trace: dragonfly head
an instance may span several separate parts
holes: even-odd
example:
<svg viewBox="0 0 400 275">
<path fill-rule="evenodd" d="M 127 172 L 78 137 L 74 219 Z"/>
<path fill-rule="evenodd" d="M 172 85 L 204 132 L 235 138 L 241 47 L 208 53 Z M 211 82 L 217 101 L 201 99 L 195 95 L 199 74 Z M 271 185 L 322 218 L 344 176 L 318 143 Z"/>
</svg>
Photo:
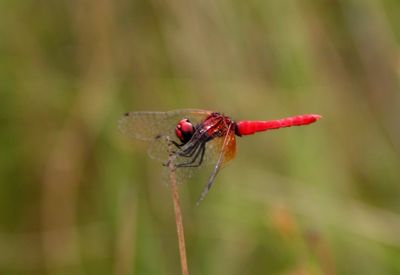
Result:
<svg viewBox="0 0 400 275">
<path fill-rule="evenodd" d="M 192 138 L 194 131 L 194 127 L 192 123 L 187 119 L 186 118 L 181 120 L 180 120 L 175 129 L 176 136 L 177 136 L 182 143 L 186 143 Z"/>
</svg>

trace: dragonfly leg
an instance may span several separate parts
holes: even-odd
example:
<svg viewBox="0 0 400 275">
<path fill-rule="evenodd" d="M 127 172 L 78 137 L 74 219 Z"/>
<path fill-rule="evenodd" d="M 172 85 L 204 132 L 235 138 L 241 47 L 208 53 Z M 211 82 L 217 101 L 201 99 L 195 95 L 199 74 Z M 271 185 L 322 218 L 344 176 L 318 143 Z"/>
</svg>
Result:
<svg viewBox="0 0 400 275">
<path fill-rule="evenodd" d="M 197 167 L 201 165 L 202 164 L 205 152 L 205 144 L 202 144 L 202 145 L 199 151 L 196 155 L 194 159 L 193 158 L 192 162 L 196 162 L 195 161 L 198 157 L 200 152 L 201 152 L 200 159 L 197 164 L 194 164 L 189 166 L 189 165 L 183 167 Z"/>
<path fill-rule="evenodd" d="M 192 146 L 191 146 L 184 151 L 183 152 L 177 151 L 179 152 L 172 151 L 171 154 L 176 156 L 180 156 L 188 158 L 192 157 L 198 150 L 200 144 L 198 143 L 197 143 Z M 173 141 L 171 141 L 171 144 L 173 144 L 179 148 L 179 146 L 182 146 L 183 144 L 181 145 Z M 161 165 L 165 166 L 169 166 L 170 160 L 168 160 Z M 181 164 L 178 164 L 177 167 L 180 167 Z"/>
<path fill-rule="evenodd" d="M 210 138 L 206 133 L 206 132 L 202 133 L 198 133 L 194 135 L 189 143 L 182 144 L 181 146 L 185 145 L 187 144 L 188 146 L 178 153 L 181 156 L 186 157 L 190 157 L 196 152 L 199 145 L 203 144 L 209 140 Z"/>
<path fill-rule="evenodd" d="M 204 157 L 205 151 L 205 144 L 202 144 L 197 151 L 195 155 L 192 159 L 191 161 L 183 163 L 177 165 L 177 167 L 181 168 L 182 167 L 197 167 L 201 165 Z M 200 156 L 198 163 L 195 163 L 199 156 Z"/>
<path fill-rule="evenodd" d="M 182 143 L 180 144 L 173 140 L 169 141 L 179 149 L 184 145 L 186 144 Z"/>
<path fill-rule="evenodd" d="M 192 157 L 198 149 L 201 143 L 197 142 L 195 143 L 184 150 L 180 152 L 176 153 L 180 156 L 185 157 Z"/>
<path fill-rule="evenodd" d="M 172 140 L 168 141 L 170 142 L 170 144 L 174 145 L 176 148 L 181 149 L 182 146 L 186 144 L 180 143 L 182 144 L 180 144 Z M 177 154 L 177 152 L 175 151 L 171 151 L 172 154 Z"/>
<path fill-rule="evenodd" d="M 176 166 L 178 167 L 195 167 L 199 166 L 196 164 L 192 164 L 198 159 L 200 152 L 201 154 L 202 147 L 196 146 L 196 150 L 194 150 L 195 154 L 192 158 L 192 159 L 186 162 L 181 163 Z M 192 153 L 190 157 L 194 154 Z M 187 157 L 189 157 L 188 155 Z"/>
</svg>

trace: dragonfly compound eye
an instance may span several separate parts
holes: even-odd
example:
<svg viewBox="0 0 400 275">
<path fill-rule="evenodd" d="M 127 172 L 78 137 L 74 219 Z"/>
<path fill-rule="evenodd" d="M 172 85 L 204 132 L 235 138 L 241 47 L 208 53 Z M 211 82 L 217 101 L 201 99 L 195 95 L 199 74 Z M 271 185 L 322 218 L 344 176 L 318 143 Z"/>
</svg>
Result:
<svg viewBox="0 0 400 275">
<path fill-rule="evenodd" d="M 176 136 L 180 139 L 181 142 L 186 143 L 190 140 L 193 134 L 194 130 L 193 124 L 187 119 L 184 119 L 180 120 L 175 129 Z"/>
</svg>

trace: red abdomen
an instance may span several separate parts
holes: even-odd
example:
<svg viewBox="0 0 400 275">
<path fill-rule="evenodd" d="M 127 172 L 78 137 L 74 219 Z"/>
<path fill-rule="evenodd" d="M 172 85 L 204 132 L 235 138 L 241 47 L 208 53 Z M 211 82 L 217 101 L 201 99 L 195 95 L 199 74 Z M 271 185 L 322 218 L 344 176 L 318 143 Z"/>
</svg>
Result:
<svg viewBox="0 0 400 275">
<path fill-rule="evenodd" d="M 307 114 L 301 115 L 275 120 L 265 121 L 240 121 L 236 123 L 236 134 L 240 136 L 243 135 L 249 135 L 253 134 L 257 132 L 264 131 L 272 129 L 277 129 L 285 127 L 298 126 L 310 124 L 316 121 L 322 117 L 320 115 L 312 114 Z"/>
</svg>

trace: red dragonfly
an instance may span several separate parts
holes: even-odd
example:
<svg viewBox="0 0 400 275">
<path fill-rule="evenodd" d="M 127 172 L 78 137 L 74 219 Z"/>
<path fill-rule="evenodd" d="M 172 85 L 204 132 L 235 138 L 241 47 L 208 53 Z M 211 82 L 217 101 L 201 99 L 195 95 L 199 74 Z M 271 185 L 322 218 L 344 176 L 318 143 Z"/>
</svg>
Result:
<svg viewBox="0 0 400 275">
<path fill-rule="evenodd" d="M 289 117 L 276 120 L 258 121 L 235 121 L 221 113 L 212 111 L 192 109 L 184 109 L 165 112 L 128 112 L 119 120 L 119 127 L 122 133 L 133 138 L 149 142 L 149 156 L 161 161 L 167 166 L 167 162 L 172 160 L 180 179 L 208 164 L 212 164 L 212 171 L 200 197 L 198 203 L 203 200 L 210 189 L 218 172 L 224 165 L 235 157 L 236 147 L 236 136 L 251 135 L 258 132 L 286 127 L 306 125 L 316 121 L 322 117 L 316 114 L 308 114 Z M 169 153 L 171 146 L 175 149 Z"/>
</svg>

